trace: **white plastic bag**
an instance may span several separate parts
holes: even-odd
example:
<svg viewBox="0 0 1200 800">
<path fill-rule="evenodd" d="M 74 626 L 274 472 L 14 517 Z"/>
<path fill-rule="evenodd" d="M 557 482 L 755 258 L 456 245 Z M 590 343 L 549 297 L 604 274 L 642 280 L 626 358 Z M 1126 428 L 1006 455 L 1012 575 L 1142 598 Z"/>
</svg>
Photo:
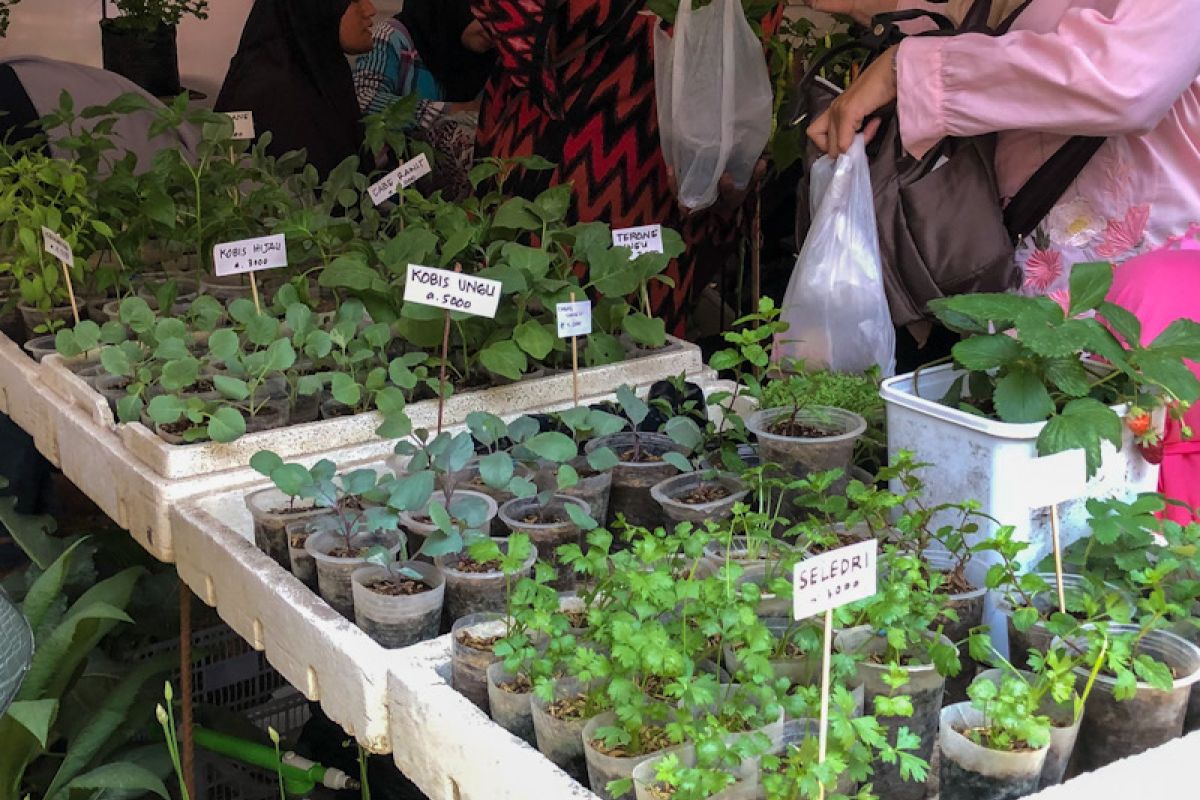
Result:
<svg viewBox="0 0 1200 800">
<path fill-rule="evenodd" d="M 812 222 L 783 299 L 782 318 L 791 325 L 776 344 L 775 354 L 804 360 L 808 366 L 843 372 L 862 372 L 877 364 L 887 378 L 895 370 L 895 333 L 885 295 L 869 168 L 863 136 L 858 135 L 849 151 L 834 161 L 823 156 L 811 168 L 811 192 Z"/>
<path fill-rule="evenodd" d="M 717 198 L 719 180 L 724 172 L 729 172 L 737 188 L 745 188 L 769 139 L 772 115 L 772 90 L 762 45 L 747 22 L 740 0 L 714 0 L 707 6 L 693 11 L 692 0 L 681 0 L 672 36 L 656 28 L 655 59 L 657 102 L 661 141 L 667 165 L 675 170 L 682 205 L 696 210 L 710 206 Z"/>
</svg>

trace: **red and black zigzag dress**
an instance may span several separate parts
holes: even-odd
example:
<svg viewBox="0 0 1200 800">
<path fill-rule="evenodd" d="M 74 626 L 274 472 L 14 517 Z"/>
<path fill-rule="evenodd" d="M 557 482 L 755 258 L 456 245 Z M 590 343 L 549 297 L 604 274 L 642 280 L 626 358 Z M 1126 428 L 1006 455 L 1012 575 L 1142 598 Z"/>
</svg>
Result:
<svg viewBox="0 0 1200 800">
<path fill-rule="evenodd" d="M 680 230 L 689 244 L 688 254 L 670 269 L 676 289 L 657 284 L 651 299 L 656 314 L 667 322 L 668 330 L 681 331 L 694 287 L 702 287 L 720 266 L 722 245 L 732 243 L 737 233 L 733 224 L 706 213 L 684 222 L 670 190 L 659 140 L 653 59 L 653 33 L 659 18 L 642 11 L 645 0 L 475 0 L 473 11 L 492 34 L 498 49 L 498 71 L 486 90 L 481 110 L 476 153 L 479 157 L 539 155 L 559 165 L 553 172 L 532 172 L 514 176 L 508 186 L 518 194 L 531 197 L 551 185 L 569 181 L 574 184 L 573 219 L 580 221 L 607 221 L 617 228 L 658 223 Z"/>
</svg>

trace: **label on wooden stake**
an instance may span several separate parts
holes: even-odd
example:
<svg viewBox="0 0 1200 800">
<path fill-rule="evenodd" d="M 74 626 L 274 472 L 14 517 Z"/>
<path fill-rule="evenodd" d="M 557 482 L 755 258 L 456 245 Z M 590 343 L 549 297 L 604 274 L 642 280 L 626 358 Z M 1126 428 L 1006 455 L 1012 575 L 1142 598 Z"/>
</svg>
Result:
<svg viewBox="0 0 1200 800">
<path fill-rule="evenodd" d="M 404 301 L 493 319 L 497 312 L 502 286 L 499 281 L 451 271 L 410 264 L 407 273 Z"/>
<path fill-rule="evenodd" d="M 240 111 L 236 112 L 228 112 L 227 116 L 229 117 L 233 124 L 233 129 L 232 138 L 235 140 L 247 140 L 254 139 L 256 134 L 252 111 Z"/>
<path fill-rule="evenodd" d="M 278 234 L 270 236 L 218 244 L 213 249 L 214 272 L 218 276 L 228 276 L 288 266 L 285 234 Z"/>
<path fill-rule="evenodd" d="M 658 224 L 612 230 L 613 247 L 628 247 L 632 252 L 632 258 L 636 258 L 644 253 L 653 252 L 664 253 L 662 226 Z"/>
<path fill-rule="evenodd" d="M 43 238 L 44 251 L 69 267 L 74 267 L 74 258 L 71 246 L 65 239 L 44 225 L 41 229 Z"/>
<path fill-rule="evenodd" d="M 402 189 L 410 186 L 422 177 L 431 173 L 431 167 L 427 158 L 423 153 L 415 158 L 405 163 L 369 187 L 368 191 L 374 204 L 378 206 Z"/>
<path fill-rule="evenodd" d="M 556 304 L 558 338 L 570 338 L 592 334 L 592 307 L 590 300 L 561 303 Z"/>
<path fill-rule="evenodd" d="M 795 620 L 804 619 L 872 596 L 876 593 L 878 541 L 872 539 L 812 557 L 794 566 L 793 610 Z"/>
<path fill-rule="evenodd" d="M 1086 455 L 1084 449 L 1074 449 L 1046 456 L 1032 459 L 1021 470 L 1019 480 L 1024 486 L 1024 499 L 1030 509 L 1046 508 L 1086 496 Z"/>
</svg>

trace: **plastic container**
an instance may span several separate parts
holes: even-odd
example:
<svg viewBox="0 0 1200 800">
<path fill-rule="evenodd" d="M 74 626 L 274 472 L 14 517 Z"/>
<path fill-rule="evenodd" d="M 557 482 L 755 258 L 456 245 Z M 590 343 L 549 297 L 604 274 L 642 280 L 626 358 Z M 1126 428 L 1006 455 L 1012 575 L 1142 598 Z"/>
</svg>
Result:
<svg viewBox="0 0 1200 800">
<path fill-rule="evenodd" d="M 514 493 L 488 486 L 480 476 L 478 458 L 471 460 L 464 469 L 441 478 L 443 487 L 452 486 L 456 493 L 461 490 L 486 495 L 494 501 L 496 506 L 500 507 L 515 497 Z M 492 517 L 490 521 L 490 535 L 500 537 L 506 536 L 508 531 L 498 517 Z M 533 481 L 536 473 L 526 465 L 518 463 L 514 465 L 514 476 Z"/>
<path fill-rule="evenodd" d="M 715 575 L 725 563 L 727 557 L 741 568 L 742 572 L 735 584 L 753 583 L 764 587 L 779 577 L 791 581 L 791 572 L 784 565 L 790 561 L 798 561 L 802 558 L 798 555 L 785 558 L 788 546 L 775 540 L 755 544 L 756 555 L 773 556 L 761 558 L 749 558 L 750 546 L 747 537 L 735 536 L 731 538 L 732 549 L 727 552 L 723 542 L 715 541 L 706 544 L 703 568 Z M 764 592 L 757 609 L 758 615 L 763 618 L 783 618 L 791 616 L 793 608 L 790 594 L 776 596 Z"/>
<path fill-rule="evenodd" d="M 765 462 L 777 464 L 799 478 L 809 473 L 848 468 L 852 461 L 855 443 L 866 432 L 867 422 L 859 415 L 842 409 L 820 406 L 801 409 L 795 420 L 802 424 L 839 431 L 834 435 L 823 437 L 801 438 L 778 435 L 770 432 L 769 428 L 782 417 L 791 413 L 787 408 L 762 409 L 753 413 L 745 420 L 746 428 L 756 436 L 760 456 Z"/>
<path fill-rule="evenodd" d="M 745 763 L 734 771 L 735 779 L 734 783 L 719 792 L 709 795 L 707 800 L 757 800 L 761 797 L 758 773 L 758 759 L 753 759 L 749 764 Z M 657 767 L 666 753 L 656 755 L 641 762 L 632 771 L 634 786 L 635 800 L 661 800 L 664 794 L 656 792 L 653 788 L 657 783 Z M 696 765 L 696 757 L 693 748 L 683 748 L 676 754 L 683 765 L 690 768 Z"/>
<path fill-rule="evenodd" d="M 29 339 L 24 343 L 23 348 L 36 362 L 40 363 L 44 358 L 57 352 L 54 335 L 40 335 Z"/>
<path fill-rule="evenodd" d="M 937 739 L 945 681 L 932 664 L 903 667 L 910 680 L 894 690 L 883 680 L 889 669 L 884 665 L 863 661 L 858 662 L 858 676 L 864 687 L 867 708 L 874 708 L 874 697 L 879 696 L 909 695 L 914 713 L 909 717 L 879 717 L 889 740 L 894 746 L 898 729 L 905 726 L 921 740 L 914 754 L 927 761 L 931 759 Z M 876 759 L 872 781 L 876 793 L 891 800 L 922 800 L 926 794 L 925 784 L 907 781 L 902 778 L 897 764 L 886 764 Z M 884 652 L 887 641 L 865 626 L 838 632 L 833 645 L 842 653 L 860 653 L 867 656 Z M 951 644 L 949 639 L 942 635 L 942 641 Z"/>
<path fill-rule="evenodd" d="M 663 461 L 639 462 L 621 461 L 612 471 L 612 483 L 607 520 L 610 527 L 621 514 L 629 525 L 653 529 L 663 524 L 664 516 L 659 505 L 651 495 L 651 488 L 661 481 L 678 473 L 675 467 Z M 653 433 L 626 433 L 596 438 L 588 442 L 585 449 L 588 454 L 602 447 L 608 447 L 619 456 L 633 449 L 639 442 L 643 452 L 655 456 L 662 456 L 669 452 L 684 452 L 682 448 L 665 435 Z"/>
<path fill-rule="evenodd" d="M 446 579 L 446 599 L 444 609 L 444 620 L 451 622 L 462 618 L 487 612 L 501 613 L 506 610 L 506 585 L 513 588 L 519 580 L 530 575 L 538 554 L 536 546 L 517 572 L 509 576 L 499 571 L 482 573 L 464 572 L 457 568 L 465 553 L 456 553 L 438 557 L 435 562 L 441 569 Z M 503 553 L 507 551 L 508 540 L 494 538 Z"/>
<path fill-rule="evenodd" d="M 320 532 L 309 536 L 305 543 L 305 548 L 315 561 L 319 594 L 330 606 L 349 619 L 354 619 L 354 609 L 351 577 L 354 571 L 366 563 L 361 557 L 337 557 L 327 554 L 343 545 L 342 537 L 329 532 Z M 361 534 L 352 538 L 351 546 L 361 551 L 377 545 L 386 547 L 394 558 L 400 547 L 400 537 L 395 531 L 373 534 Z"/>
<path fill-rule="evenodd" d="M 946 618 L 939 619 L 937 623 L 942 626 L 942 632 L 957 645 L 963 670 L 958 675 L 947 679 L 944 701 L 947 705 L 967 700 L 966 690 L 977 671 L 977 665 L 969 656 L 968 640 L 971 630 L 979 627 L 983 621 L 985 599 L 987 594 L 986 583 L 987 566 L 982 560 L 970 559 L 965 564 L 963 575 L 968 584 L 977 588 L 949 595 L 949 607 L 955 611 L 958 617 L 957 621 Z M 931 548 L 921 555 L 932 570 L 946 574 L 955 567 L 956 559 L 946 551 Z"/>
<path fill-rule="evenodd" d="M 483 649 L 468 645 L 462 637 L 466 633 L 479 638 L 503 638 L 509 628 L 502 614 L 488 612 L 469 614 L 456 620 L 451 629 L 452 653 L 452 686 L 486 713 L 490 710 L 487 683 L 487 670 L 490 665 L 498 660 L 491 648 Z"/>
<path fill-rule="evenodd" d="M 1020 631 L 1013 625 L 1011 608 L 1008 600 L 1002 597 L 997 603 L 999 612 L 1004 615 L 1008 642 L 1009 662 L 1021 669 L 1028 667 L 1028 653 L 1032 648 L 1044 654 L 1048 651 L 1055 638 L 1042 621 L 1036 622 L 1025 631 Z M 1063 577 L 1064 595 L 1068 611 L 1082 608 L 1082 599 L 1090 590 L 1088 582 L 1083 576 L 1067 573 Z M 1055 573 L 1037 573 L 1052 588 L 1047 592 L 1039 594 L 1030 599 L 1041 615 L 1048 615 L 1057 608 L 1058 604 Z M 1127 594 L 1113 584 L 1105 583 L 1108 589 L 1129 599 Z"/>
<path fill-rule="evenodd" d="M 305 549 L 305 543 L 310 535 L 316 532 L 310 521 L 304 520 L 286 524 L 285 533 L 288 545 L 289 567 L 291 573 L 315 593 L 319 593 L 317 580 L 316 563 L 311 554 Z"/>
<path fill-rule="evenodd" d="M 385 595 L 368 588 L 371 583 L 387 576 L 386 568 L 374 564 L 358 568 L 351 575 L 353 603 L 356 623 L 376 642 L 388 649 L 402 648 L 438 636 L 445 590 L 445 581 L 440 571 L 432 565 L 411 561 L 400 565 L 418 572 L 429 590 L 415 595 Z"/>
<path fill-rule="evenodd" d="M 434 503 L 445 505 L 445 494 L 441 491 L 435 491 L 431 496 L 429 503 L 419 512 L 415 514 L 407 511 L 400 514 L 400 524 L 409 535 L 408 549 L 410 555 L 418 552 L 428 535 L 436 531 L 437 527 L 431 522 L 426 522 L 416 518 L 427 513 L 428 506 Z M 452 495 L 451 504 L 457 503 L 458 498 L 467 497 L 480 499 L 487 505 L 488 511 L 487 523 L 481 529 L 485 533 L 491 529 L 491 522 L 498 513 L 498 508 L 494 500 L 490 496 L 476 492 L 464 490 L 457 490 Z M 454 509 L 450 507 L 451 517 Z"/>
<path fill-rule="evenodd" d="M 1038 712 L 1049 717 L 1051 722 L 1051 740 L 1048 748 L 1039 783 L 1039 788 L 1046 788 L 1062 782 L 1075 747 L 1082 720 L 1082 714 L 1076 717 L 1073 700 L 1058 704 L 1048 694 L 1043 700 Z M 988 680 L 998 684 L 1008 672 L 1000 669 L 989 669 L 980 673 L 975 680 Z M 1028 682 L 1035 678 L 1033 673 L 1021 670 L 1021 674 Z"/>
<path fill-rule="evenodd" d="M 602 523 L 607 520 L 612 484 L 612 472 L 597 473 L 587 464 L 586 457 L 581 456 L 570 463 L 579 474 L 579 482 L 569 489 L 562 490 L 558 493 L 584 500 L 590 508 L 589 515 L 595 520 Z"/>
<path fill-rule="evenodd" d="M 496 723 L 532 746 L 537 746 L 533 727 L 532 706 L 532 691 L 521 693 L 512 692 L 500 687 L 513 681 L 514 676 L 506 671 L 503 662 L 498 661 L 491 664 L 487 669 L 487 687 L 491 717 Z"/>
<path fill-rule="evenodd" d="M 962 732 L 987 724 L 984 713 L 967 703 L 955 703 L 941 710 L 939 735 L 940 753 L 940 800 L 1009 800 L 1031 794 L 1037 790 L 1048 751 L 1047 747 L 1032 750 L 1011 752 L 995 750 L 978 745 L 968 739 Z"/>
<path fill-rule="evenodd" d="M 543 509 L 536 498 L 515 498 L 505 503 L 499 510 L 499 518 L 510 532 L 528 534 L 542 560 L 554 567 L 558 576 L 549 584 L 557 590 L 569 590 L 575 587 L 575 577 L 573 571 L 561 565 L 557 551 L 559 547 L 568 544 L 580 544 L 581 533 L 579 527 L 567 516 L 566 507 L 572 504 L 585 514 L 589 512 L 588 504 L 584 500 L 564 495 L 555 495 Z M 530 523 L 525 521 L 528 516 L 543 513 L 562 518 L 566 521 L 549 524 Z"/>
<path fill-rule="evenodd" d="M 254 540 L 256 545 L 285 569 L 291 569 L 290 547 L 287 528 L 291 523 L 308 522 L 331 513 L 331 509 L 311 507 L 307 501 L 290 498 L 276 488 L 272 487 L 245 495 L 245 501 L 254 521 Z"/>
<path fill-rule="evenodd" d="M 563 720 L 549 712 L 547 702 L 535 694 L 532 699 L 532 710 L 537 747 L 548 759 L 580 783 L 586 785 L 588 781 L 588 771 L 583 741 L 583 731 L 589 720 L 585 718 Z M 554 700 L 560 701 L 582 693 L 584 688 L 574 678 L 564 678 L 557 681 L 554 688 Z"/>
<path fill-rule="evenodd" d="M 583 728 L 582 734 L 589 785 L 594 793 L 603 800 L 614 800 L 614 796 L 608 789 L 608 784 L 614 781 L 632 778 L 633 771 L 638 765 L 659 754 L 675 748 L 668 748 L 634 756 L 622 757 L 606 755 L 595 748 L 594 741 L 597 729 L 616 724 L 616 712 L 609 711 L 592 718 Z"/>
<path fill-rule="evenodd" d="M 809 686 L 821 682 L 821 653 L 818 651 L 797 656 L 787 656 L 769 659 L 776 677 L 784 677 L 794 686 Z M 770 618 L 763 621 L 777 641 L 784 637 L 794 623 L 784 618 Z M 728 670 L 735 678 L 740 667 L 740 661 L 736 650 L 728 644 L 724 645 L 724 656 Z"/>
<path fill-rule="evenodd" d="M 1118 702 L 1112 694 L 1116 679 L 1102 674 L 1098 675 L 1086 703 L 1078 744 L 1080 766 L 1086 770 L 1097 769 L 1120 759 L 1160 746 L 1182 735 L 1192 686 L 1200 679 L 1200 648 L 1177 635 L 1164 630 L 1151 630 L 1139 643 L 1136 654 L 1145 654 L 1169 666 L 1177 677 L 1171 691 L 1160 691 L 1139 680 L 1134 698 Z M 1110 624 L 1107 629 L 1114 635 L 1138 633 L 1139 627 L 1131 625 Z M 1081 687 L 1086 683 L 1090 671 L 1081 666 L 1076 668 L 1077 682 Z"/>
<path fill-rule="evenodd" d="M 924 484 L 925 502 L 930 506 L 974 500 L 980 503 L 980 512 L 995 519 L 997 525 L 1014 525 L 1016 539 L 1034 544 L 1020 556 L 1025 569 L 1033 567 L 1052 550 L 1048 509 L 1029 507 L 1027 485 L 1032 463 L 1038 458 L 1036 441 L 1045 423 L 1023 424 L 1003 423 L 945 406 L 938 402 L 961 373 L 950 364 L 920 371 L 918 397 L 912 372 L 883 381 L 881 392 L 887 411 L 889 457 L 894 460 L 900 451 L 913 451 L 916 462 L 924 465 L 918 474 Z M 1101 444 L 1102 466 L 1087 484 L 1086 496 L 1059 505 L 1060 531 L 1064 548 L 1089 533 L 1086 498 L 1107 497 L 1130 499 L 1143 492 L 1153 492 L 1157 489 L 1158 469 L 1140 456 L 1128 430 L 1123 430 L 1123 446 L 1119 451 L 1106 441 Z M 991 536 L 996 527 L 982 519 L 979 531 L 971 537 L 970 545 Z M 953 512 L 945 512 L 934 517 L 932 527 L 955 523 Z M 995 631 L 1001 620 L 988 620 Z"/>
<path fill-rule="evenodd" d="M 730 518 L 734 505 L 745 498 L 750 491 L 746 484 L 734 475 L 722 474 L 707 479 L 702 471 L 668 477 L 651 488 L 651 495 L 662 508 L 667 518 L 676 523 L 689 522 L 701 524 L 708 520 L 720 520 Z M 704 487 L 718 486 L 726 490 L 726 497 L 706 503 L 687 503 L 681 499 Z"/>
</svg>

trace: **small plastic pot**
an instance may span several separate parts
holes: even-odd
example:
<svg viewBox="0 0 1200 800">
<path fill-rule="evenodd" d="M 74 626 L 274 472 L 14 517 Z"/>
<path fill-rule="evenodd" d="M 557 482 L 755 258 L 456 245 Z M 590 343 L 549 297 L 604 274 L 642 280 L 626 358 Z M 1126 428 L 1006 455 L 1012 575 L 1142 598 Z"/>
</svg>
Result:
<svg viewBox="0 0 1200 800">
<path fill-rule="evenodd" d="M 1001 597 L 997 606 L 1007 619 L 1010 662 L 1016 667 L 1022 669 L 1028 667 L 1028 650 L 1035 649 L 1044 654 L 1048 651 L 1055 637 L 1043 623 L 1037 622 L 1025 631 L 1018 631 L 1012 621 L 1013 609 L 1006 598 Z M 1083 576 L 1072 574 L 1063 574 L 1064 593 L 1068 610 L 1081 607 L 1081 597 L 1086 596 L 1090 589 L 1088 582 Z M 1057 609 L 1056 573 L 1037 573 L 1052 588 L 1047 592 L 1032 597 L 1033 604 L 1043 616 Z M 1109 590 L 1124 595 L 1123 591 L 1113 584 L 1105 584 Z M 1126 595 L 1127 601 L 1132 602 Z"/>
<path fill-rule="evenodd" d="M 289 563 L 292 574 L 315 593 L 319 593 L 317 580 L 316 563 L 304 546 L 309 536 L 316 532 L 311 521 L 303 520 L 289 523 L 285 526 L 285 533 L 288 546 Z"/>
<path fill-rule="evenodd" d="M 253 519 L 255 544 L 285 569 L 291 569 L 287 528 L 291 524 L 300 522 L 307 523 L 331 513 L 331 509 L 308 506 L 304 501 L 295 501 L 273 486 L 246 495 L 244 499 Z"/>
<path fill-rule="evenodd" d="M 1038 786 L 1042 788 L 1057 785 L 1062 782 L 1077 740 L 1082 720 L 1082 715 L 1076 716 L 1073 701 L 1057 703 L 1047 694 L 1038 712 L 1048 716 L 1051 722 L 1051 738 Z M 1000 669 L 991 669 L 981 672 L 975 680 L 989 680 L 998 685 L 1007 672 Z M 1030 672 L 1021 670 L 1021 676 L 1029 682 L 1036 677 Z"/>
<path fill-rule="evenodd" d="M 1140 641 L 1136 653 L 1148 655 L 1171 668 L 1177 677 L 1170 692 L 1158 690 L 1138 681 L 1135 696 L 1127 700 L 1117 701 L 1113 694 L 1116 679 L 1102 674 L 1098 675 L 1085 705 L 1085 712 L 1079 736 L 1079 760 L 1082 768 L 1089 771 L 1159 746 L 1182 735 L 1192 686 L 1200 679 L 1200 648 L 1177 635 L 1164 630 L 1151 630 Z M 1138 626 L 1113 624 L 1107 628 L 1113 634 L 1137 633 Z M 1082 666 L 1076 668 L 1077 684 L 1081 691 L 1091 671 Z"/>
<path fill-rule="evenodd" d="M 588 504 L 582 500 L 564 495 L 555 495 L 545 507 L 541 507 L 537 498 L 515 498 L 505 503 L 499 510 L 499 518 L 510 532 L 527 534 L 542 559 L 554 568 L 558 576 L 549 584 L 557 590 L 569 590 L 575 587 L 575 573 L 561 565 L 557 551 L 559 547 L 568 544 L 580 544 L 581 530 L 567 515 L 566 506 L 573 505 L 585 514 L 589 511 Z M 543 513 L 564 518 L 565 521 L 546 524 L 525 521 L 529 516 Z"/>
<path fill-rule="evenodd" d="M 1034 750 L 1010 752 L 991 749 L 976 744 L 964 735 L 967 730 L 984 726 L 986 722 L 985 714 L 968 703 L 955 703 L 941 710 L 939 734 L 940 754 L 940 800 L 1009 800 L 1022 797 L 1037 791 L 1048 749 L 1044 747 Z"/>
<path fill-rule="evenodd" d="M 355 619 L 358 626 L 380 645 L 389 649 L 403 648 L 438 636 L 446 582 L 439 569 L 429 564 L 409 561 L 399 566 L 414 570 L 421 575 L 421 582 L 430 587 L 428 591 L 412 595 L 386 595 L 371 589 L 372 584 L 389 576 L 385 568 L 374 564 L 358 568 L 351 575 Z"/>
<path fill-rule="evenodd" d="M 304 547 L 316 562 L 318 588 L 320 595 L 330 606 L 349 619 L 354 619 L 354 603 L 351 577 L 354 571 L 366 564 L 362 557 L 336 557 L 328 554 L 342 546 L 342 537 L 325 531 L 308 536 Z M 353 548 L 363 551 L 377 545 L 385 546 L 394 558 L 400 547 L 400 538 L 397 532 L 383 532 L 375 534 L 359 534 L 350 541 Z"/>
<path fill-rule="evenodd" d="M 317 393 L 310 395 L 298 395 L 290 402 L 289 413 L 289 424 L 295 425 L 318 421 L 320 417 L 320 401 Z"/>
<path fill-rule="evenodd" d="M 708 520 L 720 520 L 729 518 L 732 514 L 734 505 L 746 497 L 750 491 L 749 487 L 737 477 L 730 474 L 719 474 L 712 478 L 706 478 L 702 472 L 692 472 L 668 478 L 651 487 L 651 495 L 659 504 L 668 518 L 675 523 L 685 522 L 702 523 Z M 726 491 L 726 497 L 706 503 L 688 503 L 683 499 L 700 489 L 717 485 Z"/>
<path fill-rule="evenodd" d="M 587 785 L 588 772 L 583 740 L 583 731 L 590 718 L 570 719 L 560 719 L 548 711 L 549 703 L 535 694 L 532 698 L 532 711 L 536 742 L 539 751 L 578 782 Z M 558 702 L 584 693 L 584 687 L 574 678 L 562 678 L 555 682 L 553 699 Z"/>
<path fill-rule="evenodd" d="M 560 491 L 560 493 L 585 501 L 590 508 L 589 515 L 595 520 L 602 523 L 607 520 L 612 484 L 612 472 L 596 473 L 588 464 L 585 456 L 581 456 L 570 462 L 579 475 L 579 482 L 572 488 Z M 553 472 L 557 473 L 557 465 L 554 465 Z"/>
<path fill-rule="evenodd" d="M 878 696 L 909 695 L 914 713 L 909 717 L 879 717 L 889 740 L 894 746 L 899 728 L 905 727 L 919 738 L 920 743 L 914 754 L 927 761 L 931 759 L 939 728 L 945 681 L 931 663 L 903 667 L 909 681 L 895 690 L 883 680 L 889 671 L 887 666 L 863 660 L 857 664 L 858 676 L 864 687 L 867 708 L 874 708 L 874 698 Z M 926 794 L 926 785 L 904 780 L 897 764 L 886 764 L 876 759 L 872 781 L 877 795 L 895 800 L 922 800 Z M 886 651 L 886 640 L 867 627 L 857 627 L 838 632 L 833 645 L 842 653 L 860 653 L 866 656 Z M 947 644 L 953 644 L 943 635 L 940 639 Z"/>
<path fill-rule="evenodd" d="M 867 423 L 860 415 L 838 408 L 815 406 L 801 410 L 796 416 L 796 422 L 814 427 L 837 431 L 830 436 L 807 438 L 783 436 L 770 432 L 770 428 L 782 417 L 791 415 L 787 408 L 764 409 L 753 413 L 746 420 L 746 427 L 757 439 L 760 456 L 764 462 L 777 464 L 797 477 L 806 477 L 809 473 L 848 468 L 852 460 L 855 443 L 866 431 Z"/>
<path fill-rule="evenodd" d="M 416 519 L 426 513 L 428 508 L 428 504 L 418 513 L 402 512 L 400 516 L 400 522 L 405 531 L 412 537 L 409 544 L 409 553 L 416 553 L 429 535 L 437 530 L 437 525 Z M 475 498 L 483 501 L 488 509 L 488 522 L 481 528 L 485 532 L 491 528 L 491 521 L 497 516 L 498 508 L 492 498 L 480 493 L 463 490 L 457 490 L 452 497 L 452 506 L 459 498 L 466 497 Z M 435 503 L 445 504 L 445 494 L 440 491 L 436 491 L 431 494 L 430 504 Z M 454 508 L 449 509 L 452 517 Z M 423 555 L 420 560 L 426 560 Z"/>
<path fill-rule="evenodd" d="M 510 577 L 499 571 L 482 573 L 465 572 L 457 568 L 465 553 L 456 553 L 438 557 L 435 561 L 444 574 L 446 582 L 445 620 L 451 622 L 468 616 L 486 612 L 501 613 L 506 610 L 506 584 L 513 587 L 522 578 L 530 575 L 537 558 L 537 547 L 517 571 Z M 507 552 L 507 540 L 495 539 L 501 550 Z"/>
<path fill-rule="evenodd" d="M 716 794 L 708 795 L 707 800 L 758 800 L 762 797 L 758 769 L 758 759 L 751 759 L 732 770 L 736 782 Z M 660 800 L 667 793 L 657 791 L 653 788 L 659 784 L 657 777 L 658 766 L 667 753 L 660 753 L 641 762 L 631 771 L 634 785 L 635 800 Z M 696 766 L 696 757 L 694 747 L 680 748 L 676 754 L 683 766 L 690 768 Z"/>
<path fill-rule="evenodd" d="M 966 690 L 979 667 L 969 656 L 967 641 L 971 630 L 982 625 L 984 605 L 987 590 L 985 585 L 987 565 L 979 560 L 968 560 L 964 569 L 964 579 L 976 589 L 949 595 L 949 607 L 957 613 L 957 621 L 946 618 L 939 619 L 937 623 L 942 626 L 942 631 L 949 639 L 960 644 L 958 649 L 963 670 L 958 675 L 947 679 L 944 701 L 947 705 L 967 700 Z M 955 558 L 945 550 L 929 549 L 921 555 L 933 571 L 947 573 L 955 566 Z"/>
<path fill-rule="evenodd" d="M 533 727 L 532 706 L 532 692 L 516 693 L 501 687 L 511 683 L 515 677 L 505 670 L 503 662 L 497 661 L 487 667 L 487 687 L 491 718 L 499 725 L 533 746 L 537 746 Z"/>
<path fill-rule="evenodd" d="M 55 335 L 39 335 L 27 340 L 22 346 L 36 362 L 40 363 L 44 358 L 57 352 L 55 341 Z"/>
<path fill-rule="evenodd" d="M 742 571 L 735 584 L 753 583 L 764 587 L 775 578 L 785 578 L 790 581 L 791 573 L 784 568 L 785 559 L 768 551 L 756 543 L 756 555 L 767 556 L 760 558 L 750 558 L 750 544 L 746 536 L 733 536 L 731 542 L 733 548 L 727 551 L 723 542 L 715 541 L 706 544 L 702 567 L 711 575 L 716 574 L 729 558 L 741 567 Z M 792 600 L 790 596 L 777 596 L 766 594 L 760 599 L 757 611 L 761 618 L 778 618 L 789 617 L 792 612 Z M 774 546 L 774 540 L 767 544 Z"/>
<path fill-rule="evenodd" d="M 31 334 L 37 332 L 37 328 L 53 321 L 68 327 L 74 325 L 74 313 L 71 305 L 58 306 L 45 310 L 18 303 L 17 307 L 24 323 L 25 330 Z"/>
<path fill-rule="evenodd" d="M 493 637 L 502 639 L 508 631 L 508 623 L 502 614 L 484 612 L 467 615 L 455 621 L 451 629 L 452 653 L 452 686 L 487 714 L 490 708 L 487 681 L 487 671 L 489 666 L 498 660 L 491 648 L 483 649 L 472 646 L 463 639 L 464 634 L 470 634 L 481 639 Z"/>
<path fill-rule="evenodd" d="M 268 401 L 258 409 L 257 415 L 250 416 L 244 412 L 246 433 L 251 433 L 277 429 L 285 427 L 289 424 L 289 403 L 285 400 L 273 399 Z"/>
<path fill-rule="evenodd" d="M 608 790 L 608 784 L 613 781 L 632 778 L 633 770 L 641 763 L 659 754 L 673 749 L 658 750 L 635 756 L 622 757 L 606 755 L 596 748 L 594 742 L 597 730 L 602 727 L 614 725 L 616 718 L 615 712 L 609 711 L 594 717 L 583 727 L 582 736 L 589 784 L 592 792 L 604 800 L 614 800 L 614 796 Z"/>
<path fill-rule="evenodd" d="M 629 525 L 653 529 L 662 525 L 665 519 L 661 508 L 651 494 L 651 488 L 661 481 L 678 473 L 675 467 L 664 461 L 636 462 L 621 461 L 612 471 L 612 485 L 607 520 L 609 526 L 622 514 Z M 653 433 L 630 433 L 626 432 L 593 439 L 585 447 L 588 454 L 602 447 L 610 447 L 618 457 L 640 445 L 642 453 L 660 457 L 670 452 L 685 452 L 682 448 L 665 435 Z"/>
<path fill-rule="evenodd" d="M 97 392 L 106 399 L 116 419 L 117 415 L 117 405 L 120 399 L 128 395 L 128 387 L 132 380 L 129 376 L 113 375 L 105 373 L 96 377 L 93 384 Z"/>
<path fill-rule="evenodd" d="M 776 678 L 785 677 L 793 686 L 807 686 L 819 682 L 821 678 L 821 652 L 816 652 L 795 656 L 786 656 L 769 660 Z M 726 642 L 723 652 L 727 670 L 736 678 L 741 665 L 737 650 Z M 786 634 L 791 623 L 785 618 L 764 619 L 764 623 L 778 641 Z"/>
<path fill-rule="evenodd" d="M 478 458 L 473 458 L 463 470 L 442 477 L 441 489 L 453 487 L 455 495 L 460 490 L 489 496 L 499 508 L 515 497 L 513 493 L 491 487 L 483 481 L 480 475 Z M 490 527 L 490 535 L 498 537 L 507 536 L 508 530 L 498 517 L 492 517 Z M 523 464 L 514 464 L 514 475 L 531 481 L 535 476 L 535 471 Z"/>
</svg>

